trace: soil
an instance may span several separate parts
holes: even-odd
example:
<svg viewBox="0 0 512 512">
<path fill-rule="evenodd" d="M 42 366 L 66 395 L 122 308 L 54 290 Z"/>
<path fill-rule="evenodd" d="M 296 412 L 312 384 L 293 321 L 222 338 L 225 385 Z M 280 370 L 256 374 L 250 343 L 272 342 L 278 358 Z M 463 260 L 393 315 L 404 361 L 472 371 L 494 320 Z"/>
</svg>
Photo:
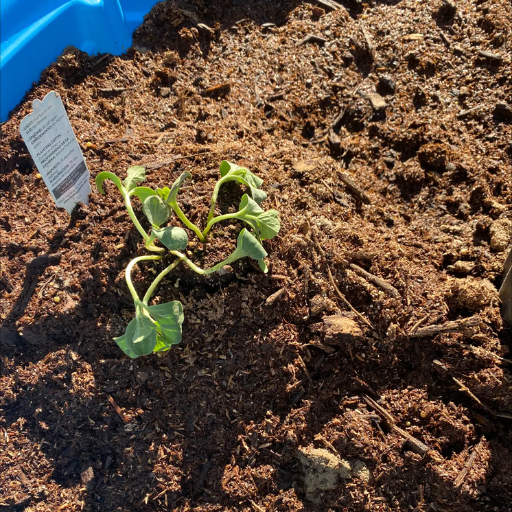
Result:
<svg viewBox="0 0 512 512">
<path fill-rule="evenodd" d="M 90 56 L 70 48 L 49 67 L 0 129 L 0 317 L 0 511 L 122 511 L 187 510 L 512 511 L 512 414 L 511 331 L 502 324 L 497 293 L 512 230 L 512 9 L 509 1 L 341 1 L 341 9 L 298 1 L 190 1 L 158 3 L 135 34 L 133 47 L 123 56 Z M 164 354 L 130 360 L 111 339 L 121 333 L 135 312 L 123 275 L 128 261 L 145 250 L 112 183 L 103 197 L 93 186 L 89 206 L 79 205 L 71 216 L 55 207 L 19 135 L 20 120 L 31 111 L 31 101 L 54 89 L 62 97 L 93 177 L 102 170 L 123 176 L 128 165 L 146 165 L 149 185 L 169 185 L 185 170 L 194 175 L 177 196 L 186 214 L 203 226 L 222 159 L 246 166 L 263 179 L 268 198 L 263 206 L 279 210 L 283 229 L 267 243 L 269 273 L 264 275 L 253 260 L 241 260 L 227 273 L 204 278 L 179 265 L 159 287 L 155 301 L 182 300 L 185 313 L 182 343 Z M 211 244 L 190 246 L 190 255 L 207 268 L 231 252 L 241 225 L 224 223 L 215 227 Z M 233 211 L 244 190 L 235 184 L 222 190 L 219 211 Z M 163 266 L 150 263 L 135 271 L 137 289 L 145 290 L 145 279 Z M 306 469 L 303 453 L 322 453 Z M 338 478 L 339 464 L 358 469 Z M 325 463 L 322 475 L 312 478 L 311 472 Z"/>
</svg>

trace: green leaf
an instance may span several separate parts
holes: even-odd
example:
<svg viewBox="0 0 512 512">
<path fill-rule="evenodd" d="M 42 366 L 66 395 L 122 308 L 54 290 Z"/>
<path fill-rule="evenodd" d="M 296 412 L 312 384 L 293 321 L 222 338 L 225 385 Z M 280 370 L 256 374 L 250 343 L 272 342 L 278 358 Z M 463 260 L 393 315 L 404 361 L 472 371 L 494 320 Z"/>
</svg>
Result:
<svg viewBox="0 0 512 512">
<path fill-rule="evenodd" d="M 107 171 L 103 171 L 98 174 L 95 179 L 96 186 L 101 194 L 105 194 L 103 187 L 103 182 L 108 179 L 114 182 L 118 189 L 122 192 L 124 189 L 123 185 L 120 180 L 116 175 L 112 173 Z"/>
<path fill-rule="evenodd" d="M 161 197 L 164 202 L 167 202 L 167 199 L 169 195 L 170 191 L 169 187 L 166 187 L 162 188 L 157 188 L 156 193 Z"/>
<path fill-rule="evenodd" d="M 259 259 L 258 262 L 260 269 L 265 273 L 269 272 L 268 271 L 268 268 L 264 259 Z"/>
<path fill-rule="evenodd" d="M 225 266 L 247 256 L 257 260 L 261 260 L 268 255 L 267 254 L 264 248 L 254 235 L 245 229 L 243 229 L 240 233 L 237 240 L 237 246 L 231 255 L 223 261 L 208 269 L 208 273 L 212 273 L 221 269 Z"/>
<path fill-rule="evenodd" d="M 170 216 L 170 210 L 168 206 L 159 196 L 153 195 L 146 198 L 143 204 L 143 211 L 148 219 L 152 226 L 158 227 L 164 223 L 167 222 Z"/>
<path fill-rule="evenodd" d="M 261 239 L 272 239 L 280 232 L 280 226 L 279 213 L 273 209 L 263 213 L 257 217 L 258 228 L 259 228 Z"/>
<path fill-rule="evenodd" d="M 179 227 L 169 227 L 171 226 L 160 229 L 152 228 L 152 234 L 162 242 L 162 244 L 170 250 L 173 251 L 186 249 L 188 242 L 188 238 L 187 234 L 183 228 Z"/>
<path fill-rule="evenodd" d="M 159 352 L 163 352 L 169 350 L 172 346 L 172 344 L 165 341 L 163 337 L 158 333 L 157 336 L 157 342 L 153 351 L 154 353 Z"/>
<path fill-rule="evenodd" d="M 265 250 L 261 244 L 254 235 L 245 229 L 244 228 L 240 233 L 237 240 L 237 250 L 239 249 L 245 253 L 243 254 L 252 258 L 252 259 L 259 260 L 267 256 L 267 254 Z"/>
<path fill-rule="evenodd" d="M 128 348 L 132 349 L 137 356 L 151 354 L 156 344 L 157 332 L 157 326 L 147 317 L 143 315 L 138 315 L 128 324 L 125 335 Z"/>
<path fill-rule="evenodd" d="M 174 301 L 166 303 L 150 306 L 145 308 L 150 314 L 157 322 L 165 324 L 172 323 L 182 324 L 184 320 L 183 307 L 180 301 Z"/>
<path fill-rule="evenodd" d="M 239 209 L 244 211 L 244 213 L 249 214 L 259 214 L 264 213 L 264 210 L 260 207 L 258 203 L 252 199 L 246 194 L 244 194 L 241 200 Z"/>
<path fill-rule="evenodd" d="M 180 301 L 173 301 L 171 302 L 148 307 L 146 309 L 157 322 L 157 328 L 164 344 L 172 345 L 180 343 L 182 338 L 182 328 L 181 326 L 184 320 L 183 307 Z"/>
<path fill-rule="evenodd" d="M 152 189 L 148 187 L 135 187 L 130 191 L 130 195 L 134 195 L 138 197 L 143 204 L 147 197 L 153 196 L 157 195 L 157 192 L 156 192 Z"/>
<path fill-rule="evenodd" d="M 175 203 L 178 192 L 184 181 L 192 176 L 190 172 L 185 172 L 180 175 L 180 176 L 173 184 L 171 188 L 167 198 L 166 201 L 168 204 Z"/>
<path fill-rule="evenodd" d="M 137 186 L 141 182 L 145 180 L 145 168 L 142 166 L 130 166 L 127 171 L 127 177 L 124 181 L 124 185 L 125 189 L 129 192 Z"/>
<path fill-rule="evenodd" d="M 250 225 L 254 230 L 258 239 L 262 240 L 271 239 L 276 236 L 280 229 L 280 223 L 278 211 L 272 209 L 266 212 L 252 199 L 245 193 L 240 203 L 240 211 L 236 213 L 236 218 L 242 220 Z"/>
<path fill-rule="evenodd" d="M 247 169 L 223 160 L 220 166 L 220 174 L 224 181 L 236 181 L 249 187 L 253 200 L 258 204 L 265 200 L 267 196 L 265 192 L 259 189 L 263 183 L 263 180 L 255 175 Z"/>
<path fill-rule="evenodd" d="M 126 334 L 126 333 L 121 336 L 114 339 L 123 352 L 131 358 L 137 358 L 138 356 L 133 350 L 133 348 L 129 347 L 127 343 Z"/>
</svg>

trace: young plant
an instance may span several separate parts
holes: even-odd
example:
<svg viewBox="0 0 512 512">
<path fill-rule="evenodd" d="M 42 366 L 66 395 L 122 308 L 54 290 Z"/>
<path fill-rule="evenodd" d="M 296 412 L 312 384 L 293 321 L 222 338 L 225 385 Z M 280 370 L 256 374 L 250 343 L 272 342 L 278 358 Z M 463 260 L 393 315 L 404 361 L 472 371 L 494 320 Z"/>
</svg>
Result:
<svg viewBox="0 0 512 512">
<path fill-rule="evenodd" d="M 267 267 L 264 258 L 268 255 L 261 242 L 276 236 L 281 227 L 277 210 L 264 211 L 259 204 L 266 198 L 266 193 L 259 189 L 263 181 L 248 170 L 223 161 L 220 168 L 221 179 L 217 183 L 213 193 L 206 227 L 203 232 L 185 216 L 177 201 L 177 194 L 184 181 L 192 176 L 187 171 L 181 175 L 170 188 L 166 187 L 153 189 L 137 185 L 145 180 L 145 168 L 138 166 L 129 168 L 127 177 L 123 182 L 111 172 L 100 172 L 96 178 L 96 184 L 100 192 L 104 193 L 103 182 L 108 179 L 114 182 L 121 193 L 129 215 L 137 229 L 144 239 L 146 249 L 155 252 L 165 252 L 165 248 L 177 259 L 162 271 L 152 283 L 141 301 L 131 280 L 131 273 L 135 264 L 144 261 L 157 261 L 162 259 L 162 255 L 150 255 L 137 257 L 130 262 L 126 269 L 126 281 L 134 302 L 135 310 L 135 318 L 130 321 L 123 335 L 115 339 L 120 348 L 130 357 L 134 358 L 156 352 L 168 350 L 172 345 L 180 342 L 184 316 L 181 303 L 177 301 L 150 306 L 149 302 L 160 281 L 181 262 L 189 266 L 192 270 L 201 275 L 209 275 L 242 258 L 247 257 L 257 260 L 261 269 L 267 273 Z M 201 269 L 183 253 L 188 244 L 188 234 L 182 227 L 166 225 L 173 212 L 184 225 L 196 234 L 201 242 L 207 242 L 207 236 L 215 223 L 230 219 L 237 219 L 247 224 L 252 233 L 245 228 L 239 233 L 235 250 L 227 258 L 208 269 Z M 249 187 L 252 197 L 247 194 L 243 195 L 238 212 L 213 217 L 220 186 L 227 181 L 236 181 Z M 149 235 L 143 228 L 135 215 L 130 201 L 133 196 L 138 197 L 142 204 L 142 210 L 151 226 Z M 155 245 L 156 241 L 164 247 Z"/>
</svg>

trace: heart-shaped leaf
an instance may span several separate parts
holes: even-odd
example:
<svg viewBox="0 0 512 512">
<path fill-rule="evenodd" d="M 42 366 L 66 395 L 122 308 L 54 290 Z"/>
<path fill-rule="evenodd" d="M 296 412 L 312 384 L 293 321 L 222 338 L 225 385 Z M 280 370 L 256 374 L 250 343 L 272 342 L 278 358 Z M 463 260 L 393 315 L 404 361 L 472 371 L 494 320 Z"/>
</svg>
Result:
<svg viewBox="0 0 512 512">
<path fill-rule="evenodd" d="M 165 345 L 171 345 L 180 343 L 182 338 L 182 328 L 181 326 L 184 320 L 183 307 L 180 301 L 172 301 L 172 302 L 151 306 L 146 308 L 147 310 L 156 321 L 158 332 L 161 338 L 161 342 Z"/>
<path fill-rule="evenodd" d="M 168 221 L 170 215 L 170 211 L 169 207 L 159 196 L 155 195 L 151 195 L 144 200 L 143 207 L 143 211 L 148 219 L 152 226 L 159 227 L 163 224 Z"/>
<path fill-rule="evenodd" d="M 249 187 L 253 200 L 258 204 L 265 200 L 267 196 L 265 192 L 259 189 L 264 181 L 247 169 L 223 160 L 220 167 L 220 174 L 224 181 L 236 181 Z"/>
<path fill-rule="evenodd" d="M 237 249 L 243 251 L 244 255 L 252 258 L 256 260 L 259 260 L 267 256 L 267 254 L 265 250 L 261 244 L 254 235 L 245 229 L 243 229 L 240 233 L 237 240 Z"/>
<path fill-rule="evenodd" d="M 123 181 L 125 189 L 129 192 L 134 188 L 141 182 L 145 180 L 145 168 L 142 166 L 130 166 L 127 171 L 127 178 Z"/>
<path fill-rule="evenodd" d="M 128 347 L 126 336 L 126 333 L 121 336 L 114 339 L 123 352 L 131 358 L 137 358 L 138 356 L 133 350 L 132 348 Z"/>
<path fill-rule="evenodd" d="M 151 354 L 156 344 L 157 332 L 157 326 L 147 317 L 139 313 L 128 325 L 125 334 L 127 347 L 138 356 Z"/>
<path fill-rule="evenodd" d="M 239 209 L 247 214 L 260 214 L 265 211 L 260 207 L 258 203 L 252 199 L 246 194 L 244 194 L 241 200 Z"/>
<path fill-rule="evenodd" d="M 165 247 L 172 251 L 178 251 L 186 249 L 188 242 L 188 238 L 187 234 L 183 228 L 179 227 L 171 227 L 169 226 L 161 229 L 153 228 L 152 231 L 152 235 L 160 240 Z"/>
</svg>

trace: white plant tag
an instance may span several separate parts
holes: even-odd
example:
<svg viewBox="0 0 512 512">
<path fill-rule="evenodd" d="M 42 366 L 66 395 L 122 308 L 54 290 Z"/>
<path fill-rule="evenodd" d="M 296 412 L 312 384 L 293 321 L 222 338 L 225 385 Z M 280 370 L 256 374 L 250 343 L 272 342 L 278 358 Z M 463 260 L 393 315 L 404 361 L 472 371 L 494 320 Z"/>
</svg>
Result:
<svg viewBox="0 0 512 512">
<path fill-rule="evenodd" d="M 25 117 L 20 124 L 20 133 L 49 191 L 57 206 L 65 208 L 70 215 L 78 201 L 88 205 L 88 197 L 91 192 L 89 179 L 90 174 L 61 99 L 53 90 L 42 101 L 35 99 L 32 104 L 33 112 Z"/>
</svg>

